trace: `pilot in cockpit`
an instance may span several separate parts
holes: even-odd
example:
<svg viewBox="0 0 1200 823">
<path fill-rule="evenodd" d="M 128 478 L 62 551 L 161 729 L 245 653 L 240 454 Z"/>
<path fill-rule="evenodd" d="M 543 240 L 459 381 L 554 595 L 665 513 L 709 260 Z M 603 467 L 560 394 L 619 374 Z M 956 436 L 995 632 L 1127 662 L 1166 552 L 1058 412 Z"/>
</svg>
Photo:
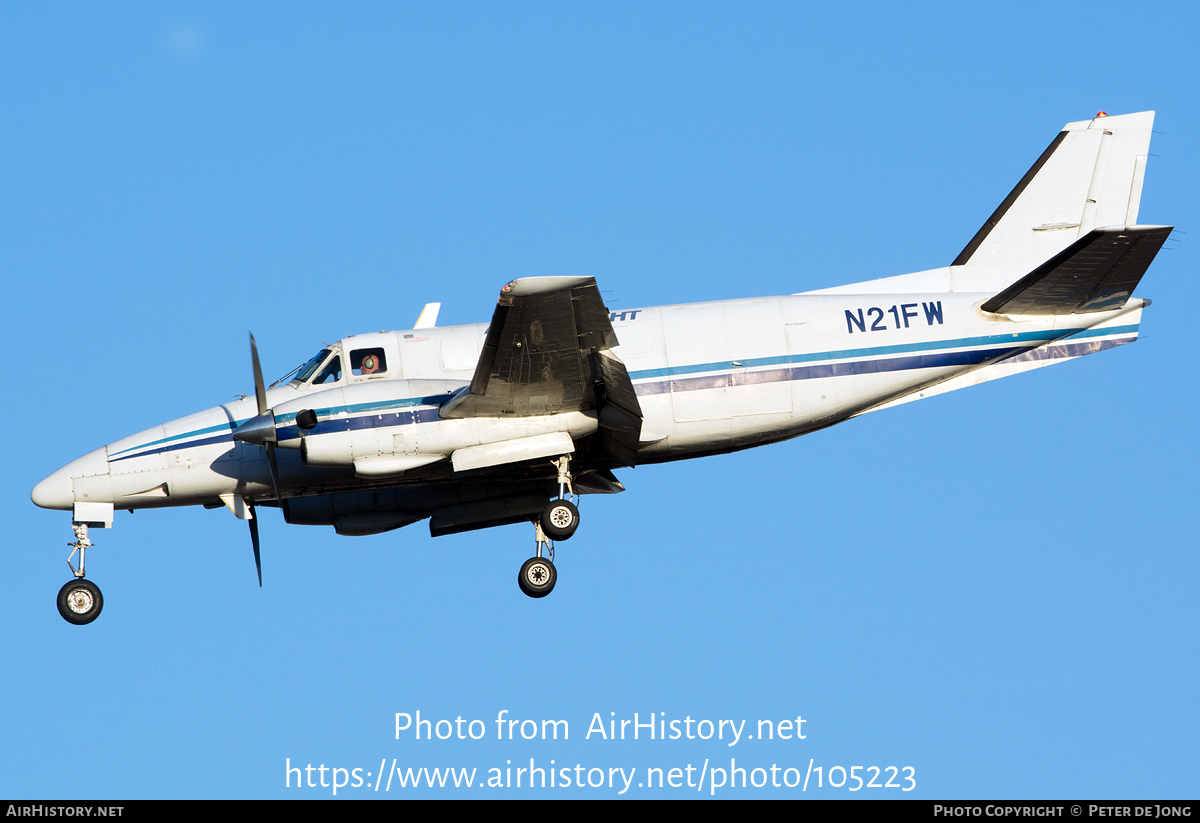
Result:
<svg viewBox="0 0 1200 823">
<path fill-rule="evenodd" d="M 379 360 L 376 356 L 369 354 L 362 358 L 360 372 L 363 376 L 373 374 L 379 370 L 380 365 Z"/>
<path fill-rule="evenodd" d="M 352 351 L 350 357 L 352 373 L 357 376 L 370 376 L 379 375 L 386 371 L 386 363 L 383 348 L 372 348 Z"/>
</svg>

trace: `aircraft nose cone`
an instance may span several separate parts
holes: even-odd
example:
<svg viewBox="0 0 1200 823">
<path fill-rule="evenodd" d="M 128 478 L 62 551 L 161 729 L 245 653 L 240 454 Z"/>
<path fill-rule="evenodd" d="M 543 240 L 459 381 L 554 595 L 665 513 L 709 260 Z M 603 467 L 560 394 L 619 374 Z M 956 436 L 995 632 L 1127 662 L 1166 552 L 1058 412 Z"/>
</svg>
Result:
<svg viewBox="0 0 1200 823">
<path fill-rule="evenodd" d="M 74 504 L 74 494 L 71 473 L 65 467 L 47 477 L 36 485 L 32 491 L 31 496 L 32 502 L 37 506 L 48 509 L 72 509 Z"/>
<path fill-rule="evenodd" d="M 47 477 L 35 486 L 31 494 L 32 503 L 40 507 L 49 509 L 72 510 L 75 502 L 73 478 L 107 474 L 109 470 L 107 448 L 100 448 L 80 457 Z"/>
</svg>

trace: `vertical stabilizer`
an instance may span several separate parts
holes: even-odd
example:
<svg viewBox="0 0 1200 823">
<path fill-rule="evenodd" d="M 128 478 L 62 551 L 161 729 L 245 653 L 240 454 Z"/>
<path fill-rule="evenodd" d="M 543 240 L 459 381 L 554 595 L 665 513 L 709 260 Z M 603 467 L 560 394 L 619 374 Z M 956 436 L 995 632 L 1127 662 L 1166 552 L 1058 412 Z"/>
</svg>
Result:
<svg viewBox="0 0 1200 823">
<path fill-rule="evenodd" d="M 1057 254 L 1096 228 L 1136 225 L 1154 113 L 1150 111 L 1116 116 L 1098 116 L 1092 120 L 1068 123 L 953 262 L 952 266 L 1013 265 L 1030 269 Z"/>
</svg>

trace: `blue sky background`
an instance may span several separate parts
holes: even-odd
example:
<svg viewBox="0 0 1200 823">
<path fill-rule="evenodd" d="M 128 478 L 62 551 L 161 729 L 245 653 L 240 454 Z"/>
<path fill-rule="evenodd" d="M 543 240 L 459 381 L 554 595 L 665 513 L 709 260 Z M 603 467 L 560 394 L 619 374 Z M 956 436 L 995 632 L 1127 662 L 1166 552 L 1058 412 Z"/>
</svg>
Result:
<svg viewBox="0 0 1200 823">
<path fill-rule="evenodd" d="M 790 4 L 6 4 L 0 8 L 0 310 L 10 351 L 3 396 L 10 420 L 0 502 L 9 533 L 0 571 L 0 796 L 59 798 L 332 796 L 330 788 L 285 789 L 285 762 L 378 771 L 379 764 L 487 769 L 523 765 L 639 768 L 630 796 L 709 796 L 709 789 L 637 789 L 647 767 L 710 767 L 913 766 L 913 797 L 1196 797 L 1200 745 L 1196 391 L 1197 12 L 1190 3 L 812 5 Z M 69 516 L 34 508 L 28 493 L 38 480 L 88 449 L 253 390 L 245 332 L 254 330 L 269 380 L 346 333 L 410 327 L 424 302 L 443 301 L 441 324 L 488 320 L 499 285 L 519 275 L 595 275 L 613 308 L 788 293 L 946 265 L 1062 127 L 1099 111 L 1158 111 L 1140 220 L 1179 226 L 1137 292 L 1153 299 L 1136 346 L 876 414 L 784 444 L 728 456 L 620 472 L 627 494 L 585 498 L 581 531 L 558 549 L 559 586 L 542 602 L 523 597 L 514 579 L 533 542 L 524 525 L 431 539 L 424 523 L 366 539 L 262 518 L 264 589 L 257 588 L 247 528 L 223 509 L 120 513 L 114 530 L 94 533 L 88 571 L 106 595 L 102 618 L 82 629 L 60 619 L 53 598 L 68 576 Z M 592 713 L 741 721 L 804 716 L 806 740 L 584 741 Z M 423 717 L 488 721 L 484 741 L 394 739 L 393 713 L 420 710 Z M 495 741 L 497 712 L 570 721 L 569 742 Z M 718 790 L 717 796 L 891 797 L 896 789 L 814 789 Z M 518 796 L 529 790 L 423 790 L 436 796 Z M 338 797 L 415 797 L 416 793 L 346 788 Z M 550 796 L 615 796 L 607 788 L 535 791 Z"/>
</svg>

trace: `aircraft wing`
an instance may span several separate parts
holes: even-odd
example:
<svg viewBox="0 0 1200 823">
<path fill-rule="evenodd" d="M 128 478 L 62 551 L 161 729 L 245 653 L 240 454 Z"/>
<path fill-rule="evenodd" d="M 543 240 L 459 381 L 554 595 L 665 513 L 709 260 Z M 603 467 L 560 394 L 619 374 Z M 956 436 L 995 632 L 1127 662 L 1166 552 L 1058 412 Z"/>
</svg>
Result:
<svg viewBox="0 0 1200 823">
<path fill-rule="evenodd" d="M 596 283 L 593 277 L 539 277 L 514 280 L 502 288 L 470 386 L 441 407 L 442 418 L 543 416 L 574 411 L 598 410 L 601 437 L 605 450 L 620 458 L 622 463 L 632 465 L 643 416 L 624 364 L 608 351 L 619 344 Z"/>
</svg>

